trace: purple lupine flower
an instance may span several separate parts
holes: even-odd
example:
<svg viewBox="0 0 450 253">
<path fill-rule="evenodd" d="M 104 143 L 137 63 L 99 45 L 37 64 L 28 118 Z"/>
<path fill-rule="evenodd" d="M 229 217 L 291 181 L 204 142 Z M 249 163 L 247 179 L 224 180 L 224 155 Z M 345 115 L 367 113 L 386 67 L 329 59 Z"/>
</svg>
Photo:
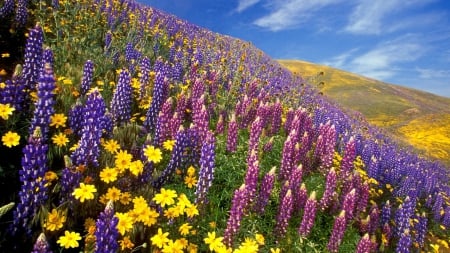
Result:
<svg viewBox="0 0 450 253">
<path fill-rule="evenodd" d="M 92 61 L 91 60 L 87 60 L 85 64 L 84 63 L 83 74 L 81 84 L 81 93 L 83 96 L 86 95 L 90 88 L 91 84 L 93 80 L 94 65 Z"/>
<path fill-rule="evenodd" d="M 282 117 L 282 106 L 279 99 L 277 97 L 277 100 L 272 109 L 272 117 L 271 122 L 270 135 L 274 135 L 278 133 L 281 127 Z"/>
<path fill-rule="evenodd" d="M 173 149 L 169 163 L 157 179 L 152 182 L 152 186 L 157 189 L 159 189 L 168 181 L 171 176 L 176 170 L 178 168 L 182 168 L 183 163 L 183 159 L 184 153 L 188 144 L 188 132 L 181 126 L 176 136 L 175 141 L 175 145 Z"/>
<path fill-rule="evenodd" d="M 370 213 L 365 219 L 359 218 L 358 219 L 359 232 L 363 234 L 366 233 L 368 233 L 370 224 Z"/>
<path fill-rule="evenodd" d="M 387 223 L 385 223 L 382 227 L 382 238 L 384 238 L 383 243 L 383 244 L 385 247 L 388 246 L 390 241 L 392 237 L 392 230 L 389 224 Z"/>
<path fill-rule="evenodd" d="M 397 246 L 395 252 L 402 253 L 407 253 L 411 252 L 412 241 L 409 229 L 405 229 L 399 236 L 400 238 L 397 244 Z"/>
<path fill-rule="evenodd" d="M 293 162 L 293 155 L 295 147 L 295 143 L 294 136 L 297 134 L 295 129 L 293 129 L 289 134 L 284 143 L 284 145 L 282 153 L 282 157 L 279 175 L 279 180 L 281 181 L 286 180 L 289 176 L 294 165 Z"/>
<path fill-rule="evenodd" d="M 232 246 L 234 237 L 237 233 L 240 227 L 241 220 L 244 214 L 244 209 L 245 201 L 244 201 L 246 193 L 246 187 L 244 183 L 240 188 L 235 190 L 231 204 L 230 215 L 228 219 L 226 228 L 224 232 L 224 244 L 230 247 Z"/>
<path fill-rule="evenodd" d="M 356 253 L 370 253 L 372 248 L 372 243 L 371 241 L 368 233 L 365 233 L 363 237 L 362 237 L 358 243 L 356 250 Z"/>
<path fill-rule="evenodd" d="M 39 126 L 37 126 L 28 140 L 28 144 L 23 148 L 22 167 L 19 171 L 21 185 L 21 189 L 19 193 L 19 203 L 13 213 L 14 219 L 11 225 L 12 233 L 15 234 L 20 229 L 24 229 L 28 234 L 31 233 L 30 221 L 36 215 L 40 207 L 44 204 L 48 197 L 47 194 L 45 175 L 48 169 L 47 164 L 47 156 L 48 146 L 44 140 Z"/>
<path fill-rule="evenodd" d="M 249 143 L 249 147 L 248 150 L 258 150 L 259 139 L 261 135 L 263 128 L 263 123 L 261 118 L 260 117 L 256 117 L 256 118 L 253 122 L 250 129 L 250 135 L 248 143 Z"/>
<path fill-rule="evenodd" d="M 444 201 L 443 194 L 439 193 L 438 192 L 435 196 L 434 201 L 432 208 L 433 213 L 434 217 L 434 220 L 438 222 L 441 220 L 441 210 L 443 209 L 443 205 Z"/>
<path fill-rule="evenodd" d="M 151 104 L 146 114 L 146 119 L 144 123 L 144 127 L 146 128 L 147 132 L 153 132 L 155 128 L 156 124 L 157 117 L 165 100 L 166 100 L 168 87 L 169 67 L 159 58 L 155 63 L 154 68 L 155 74 L 155 78 L 154 82 L 152 99 Z"/>
<path fill-rule="evenodd" d="M 266 142 L 263 147 L 263 152 L 267 153 L 268 152 L 272 151 L 274 141 L 274 137 L 273 136 L 269 139 L 270 140 Z"/>
<path fill-rule="evenodd" d="M 112 35 L 111 31 L 108 31 L 105 35 L 104 45 L 104 49 L 105 53 L 109 52 L 109 50 L 111 46 L 112 39 Z"/>
<path fill-rule="evenodd" d="M 193 114 L 192 119 L 194 126 L 197 131 L 199 135 L 199 142 L 203 142 L 205 138 L 208 131 L 209 119 L 208 113 L 206 109 L 206 107 L 203 102 L 203 95 L 201 98 L 196 101 L 201 101 L 201 106 L 194 106 Z"/>
<path fill-rule="evenodd" d="M 201 153 L 200 161 L 199 180 L 197 184 L 196 190 L 195 192 L 196 196 L 195 203 L 206 204 L 207 200 L 206 196 L 214 178 L 215 162 L 215 139 L 214 135 L 210 132 L 208 132 L 205 141 L 202 146 Z"/>
<path fill-rule="evenodd" d="M 294 205 L 295 203 L 295 210 L 299 210 L 303 209 L 308 198 L 308 195 L 305 183 L 302 183 L 299 190 L 298 191 L 294 196 L 295 196 Z M 295 190 L 297 190 L 296 188 Z"/>
<path fill-rule="evenodd" d="M 32 253 L 52 253 L 52 252 L 48 243 L 46 237 L 44 233 L 41 233 L 37 239 L 35 243 L 31 252 Z"/>
<path fill-rule="evenodd" d="M 258 182 L 259 170 L 259 163 L 258 159 L 257 152 L 256 150 L 249 150 L 249 154 L 247 160 L 247 169 L 244 181 L 246 186 L 246 203 L 248 204 L 252 202 L 256 194 Z"/>
<path fill-rule="evenodd" d="M 95 235 L 96 239 L 95 244 L 95 253 L 104 253 L 115 252 L 119 249 L 118 241 L 119 233 L 116 227 L 118 223 L 118 219 L 114 213 L 113 201 L 111 199 L 107 204 L 104 211 L 100 213 L 100 215 L 96 222 L 96 226 Z"/>
<path fill-rule="evenodd" d="M 25 50 L 24 61 L 23 72 L 21 80 L 26 90 L 35 90 L 42 67 L 43 43 L 43 32 L 41 26 L 38 23 L 30 32 L 27 40 Z"/>
<path fill-rule="evenodd" d="M 347 178 L 350 174 L 353 168 L 353 161 L 355 160 L 356 156 L 356 151 L 355 142 L 353 137 L 353 135 L 347 143 L 346 142 L 345 150 L 344 154 L 342 158 L 340 172 L 341 170 L 340 177 L 342 179 Z"/>
<path fill-rule="evenodd" d="M 275 177 L 275 172 L 276 168 L 272 166 L 272 168 L 263 178 L 261 182 L 261 183 L 258 196 L 256 200 L 257 201 L 254 207 L 255 212 L 261 215 L 264 213 L 265 208 L 269 201 L 269 199 L 272 189 L 274 185 Z"/>
<path fill-rule="evenodd" d="M 131 116 L 132 91 L 131 82 L 131 78 L 129 72 L 124 69 L 120 73 L 118 83 L 113 95 L 111 103 L 111 107 L 110 111 L 113 117 L 113 122 L 117 125 L 129 123 Z"/>
<path fill-rule="evenodd" d="M 23 27 L 26 25 L 28 17 L 28 12 L 27 8 L 28 4 L 28 0 L 18 0 L 16 10 L 15 20 L 19 27 Z"/>
<path fill-rule="evenodd" d="M 4 89 L 0 89 L 0 103 L 5 104 L 9 104 L 14 107 L 18 111 L 22 111 L 23 104 L 26 96 L 26 92 L 24 88 L 23 82 L 21 80 L 22 70 L 22 66 L 18 64 L 16 67 L 11 80 L 6 80 Z"/>
<path fill-rule="evenodd" d="M 367 182 L 364 182 L 358 189 L 358 198 L 356 202 L 356 208 L 355 206 L 356 211 L 356 215 L 357 214 L 364 212 L 367 206 L 369 198 L 369 194 L 370 188 Z"/>
<path fill-rule="evenodd" d="M 153 173 L 154 171 L 154 166 L 153 162 L 149 161 L 144 163 L 144 168 L 143 173 L 142 173 L 138 176 L 138 180 L 141 184 L 138 185 L 147 184 L 151 183 Z M 142 146 L 138 155 L 142 161 L 147 161 L 148 159 L 145 155 L 144 149 L 149 145 L 153 145 L 152 144 L 151 134 L 147 134 L 146 140 L 144 142 Z"/>
<path fill-rule="evenodd" d="M 156 146 L 161 146 L 163 142 L 170 138 L 171 137 L 170 128 L 170 121 L 173 116 L 172 115 L 172 110 L 173 100 L 170 96 L 164 103 L 160 112 L 158 116 L 157 123 L 155 130 L 154 139 L 153 141 Z"/>
<path fill-rule="evenodd" d="M 51 68 L 54 68 L 54 57 L 53 52 L 50 48 L 46 48 L 43 52 L 42 61 L 42 66 L 45 66 L 46 62 L 48 64 L 50 64 Z"/>
<path fill-rule="evenodd" d="M 314 156 L 320 160 L 320 168 L 325 169 L 329 168 L 332 164 L 332 159 L 333 161 L 336 139 L 336 131 L 335 126 L 329 122 L 326 124 L 321 124 L 319 127 L 319 136 L 317 139 L 316 148 Z"/>
<path fill-rule="evenodd" d="M 427 231 L 428 221 L 428 219 L 425 212 L 424 212 L 419 216 L 417 218 L 417 222 L 414 227 L 415 231 L 416 231 L 414 241 L 418 243 L 421 248 L 424 246 L 424 242 Z"/>
<path fill-rule="evenodd" d="M 291 108 L 290 107 L 286 115 L 286 119 L 284 124 L 284 128 L 286 132 L 290 132 L 291 128 L 291 125 L 294 118 L 295 113 L 293 109 Z"/>
<path fill-rule="evenodd" d="M 61 182 L 60 200 L 59 204 L 61 204 L 68 201 L 73 200 L 73 198 L 72 194 L 74 189 L 78 187 L 81 181 L 82 177 L 82 175 L 80 171 L 75 168 L 77 167 L 73 165 L 71 160 L 69 156 L 65 155 L 64 160 L 65 166 L 61 173 L 61 178 L 60 182 Z"/>
<path fill-rule="evenodd" d="M 381 212 L 381 219 L 380 221 L 381 225 L 388 224 L 390 222 L 391 218 L 392 208 L 389 200 L 387 200 L 385 204 L 383 206 Z"/>
<path fill-rule="evenodd" d="M 292 193 L 290 189 L 289 189 L 285 195 L 280 203 L 276 219 L 276 224 L 274 232 L 277 239 L 278 240 L 282 239 L 284 236 L 286 234 L 289 220 L 291 217 L 293 209 L 293 204 Z"/>
<path fill-rule="evenodd" d="M 82 133 L 83 126 L 84 108 L 84 107 L 79 99 L 76 102 L 69 111 L 68 116 L 68 120 L 70 129 L 72 130 L 74 134 L 80 137 L 81 137 Z"/>
<path fill-rule="evenodd" d="M 314 224 L 315 217 L 317 212 L 317 206 L 316 193 L 314 190 L 306 202 L 304 209 L 303 217 L 300 226 L 298 230 L 298 234 L 303 237 L 307 237 L 311 230 L 311 229 Z"/>
<path fill-rule="evenodd" d="M 345 195 L 344 200 L 342 205 L 342 209 L 345 210 L 346 216 L 346 221 L 349 222 L 353 219 L 355 207 L 356 197 L 356 190 L 354 189 L 353 188 L 350 192 Z"/>
<path fill-rule="evenodd" d="M 415 206 L 414 207 L 412 202 L 413 202 L 409 196 L 407 196 L 404 200 L 403 202 L 398 208 L 395 213 L 395 225 L 396 223 L 395 232 L 396 236 L 400 236 L 403 232 L 410 229 L 410 220 L 414 214 L 414 210 Z"/>
<path fill-rule="evenodd" d="M 47 63 L 44 70 L 40 75 L 38 84 L 37 89 L 38 100 L 35 105 L 35 109 L 33 117 L 30 128 L 30 136 L 38 126 L 39 127 L 42 135 L 42 139 L 46 140 L 49 129 L 50 117 L 54 112 L 53 104 L 55 103 L 54 98 L 54 94 L 53 92 L 56 87 L 55 83 L 55 79 L 52 68 Z"/>
<path fill-rule="evenodd" d="M 144 57 L 141 62 L 140 73 L 140 85 L 139 100 L 142 100 L 147 94 L 147 90 L 149 86 L 150 80 L 149 81 L 150 73 L 150 60 L 148 57 Z"/>
<path fill-rule="evenodd" d="M 231 117 L 231 119 L 228 125 L 227 144 L 226 148 L 227 152 L 231 152 L 232 153 L 236 152 L 237 148 L 238 134 L 238 126 L 237 126 L 235 114 L 233 113 Z"/>
<path fill-rule="evenodd" d="M 379 227 L 380 219 L 380 211 L 377 205 L 375 204 L 373 204 L 371 208 L 370 215 L 370 221 L 368 229 L 369 234 L 374 234 L 378 227 Z"/>
<path fill-rule="evenodd" d="M 222 113 L 220 113 L 219 116 L 216 126 L 215 132 L 218 134 L 222 134 L 224 131 L 224 114 Z"/>
<path fill-rule="evenodd" d="M 322 197 L 319 203 L 319 208 L 323 211 L 329 207 L 336 194 L 335 192 L 337 181 L 337 176 L 334 168 L 332 167 L 329 171 L 327 175 L 326 180 L 325 189 Z"/>
<path fill-rule="evenodd" d="M 331 252 L 336 253 L 334 252 L 338 252 L 340 244 L 341 244 L 346 228 L 346 223 L 347 225 L 345 210 L 342 210 L 338 216 L 336 217 L 334 222 L 333 227 L 329 241 L 327 245 L 327 249 Z"/>
<path fill-rule="evenodd" d="M 0 9 L 0 18 L 5 18 L 14 11 L 15 3 L 15 1 L 13 0 L 5 0 L 3 5 Z"/>
<path fill-rule="evenodd" d="M 102 125 L 102 121 L 104 117 L 106 110 L 105 103 L 98 89 L 94 88 L 88 96 L 84 110 L 84 116 L 81 140 L 80 139 L 80 144 L 76 150 L 72 153 L 71 158 L 72 162 L 77 166 L 82 164 L 86 166 L 91 166 L 98 167 L 98 159 L 100 155 L 100 139 L 102 135 L 103 130 Z"/>
</svg>

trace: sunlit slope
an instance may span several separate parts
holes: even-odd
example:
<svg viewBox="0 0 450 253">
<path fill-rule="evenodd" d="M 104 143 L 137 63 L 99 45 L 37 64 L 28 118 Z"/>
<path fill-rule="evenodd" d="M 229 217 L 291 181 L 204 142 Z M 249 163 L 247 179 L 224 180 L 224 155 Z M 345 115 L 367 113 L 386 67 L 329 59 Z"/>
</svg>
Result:
<svg viewBox="0 0 450 253">
<path fill-rule="evenodd" d="M 364 115 L 369 122 L 375 125 L 386 129 L 400 139 L 412 145 L 424 154 L 441 160 L 450 165 L 450 99 L 425 92 L 390 84 L 326 66 L 295 60 L 279 60 L 280 63 L 293 72 L 302 76 L 305 80 L 314 85 L 325 95 L 331 98 L 346 108 L 357 111 Z"/>
</svg>

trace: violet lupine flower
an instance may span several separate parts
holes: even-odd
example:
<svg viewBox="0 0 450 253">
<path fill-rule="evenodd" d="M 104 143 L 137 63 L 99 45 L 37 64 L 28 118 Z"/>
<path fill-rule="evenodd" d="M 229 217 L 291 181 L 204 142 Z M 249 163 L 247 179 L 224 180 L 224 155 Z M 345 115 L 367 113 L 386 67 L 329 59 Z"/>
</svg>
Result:
<svg viewBox="0 0 450 253">
<path fill-rule="evenodd" d="M 241 220 L 244 214 L 245 197 L 246 193 L 246 187 L 244 183 L 240 188 L 235 190 L 231 204 L 230 215 L 228 219 L 226 228 L 224 232 L 224 239 L 223 237 L 224 244 L 230 247 L 233 245 L 233 241 L 234 237 L 237 233 L 239 231 Z"/>
<path fill-rule="evenodd" d="M 404 200 L 402 204 L 400 204 L 400 205 L 395 213 L 395 223 L 396 225 L 395 230 L 395 234 L 396 236 L 400 236 L 403 232 L 410 229 L 410 220 L 414 214 L 414 210 L 415 206 L 414 207 L 412 202 L 413 202 L 409 196 L 407 196 Z"/>
<path fill-rule="evenodd" d="M 98 89 L 94 88 L 88 95 L 86 103 L 84 110 L 84 118 L 83 122 L 82 135 L 80 140 L 80 144 L 76 150 L 72 153 L 71 158 L 72 162 L 77 166 L 82 164 L 86 166 L 91 166 L 98 167 L 98 159 L 100 155 L 100 139 L 102 135 L 103 130 L 102 125 L 103 118 L 105 117 L 106 107 L 105 103 Z"/>
<path fill-rule="evenodd" d="M 30 31 L 29 36 L 26 43 L 24 59 L 23 72 L 21 80 L 26 90 L 35 90 L 36 88 L 35 86 L 38 80 L 42 67 L 43 43 L 43 33 L 42 29 L 39 24 L 35 24 L 37 25 Z"/>
<path fill-rule="evenodd" d="M 104 45 L 104 49 L 105 53 L 108 53 L 111 46 L 112 39 L 112 35 L 111 31 L 108 31 L 105 35 Z"/>
<path fill-rule="evenodd" d="M 19 27 L 23 27 L 26 25 L 28 17 L 28 12 L 27 8 L 28 4 L 28 0 L 18 0 L 16 10 L 15 20 Z"/>
<path fill-rule="evenodd" d="M 329 122 L 326 124 L 321 124 L 319 127 L 319 136 L 317 140 L 316 148 L 314 156 L 319 159 L 321 163 L 320 164 L 320 169 L 325 169 L 329 168 L 332 164 L 334 153 L 336 141 L 336 131 L 335 126 Z"/>
<path fill-rule="evenodd" d="M 13 213 L 14 219 L 11 228 L 13 235 L 20 229 L 25 229 L 27 234 L 31 233 L 30 223 L 32 218 L 36 215 L 40 207 L 44 204 L 48 197 L 47 194 L 45 175 L 48 169 L 47 164 L 47 156 L 48 146 L 42 136 L 40 127 L 37 126 L 28 140 L 28 144 L 22 150 L 23 155 L 21 163 L 22 167 L 19 171 L 21 185 L 21 189 L 19 193 L 19 203 Z"/>
<path fill-rule="evenodd" d="M 418 243 L 421 248 L 424 246 L 424 242 L 427 231 L 428 221 L 428 219 L 425 212 L 424 212 L 419 216 L 417 216 L 417 218 L 418 222 L 416 223 L 415 224 L 414 228 L 416 232 L 415 235 L 414 241 Z"/>
<path fill-rule="evenodd" d="M 47 63 L 44 70 L 40 75 L 38 84 L 37 88 L 37 92 L 38 100 L 35 105 L 35 109 L 33 117 L 30 128 L 30 136 L 38 126 L 39 127 L 43 138 L 45 141 L 47 138 L 47 134 L 49 130 L 50 117 L 54 112 L 53 104 L 55 103 L 54 98 L 54 94 L 53 92 L 56 87 L 55 83 L 55 79 L 52 68 Z"/>
<path fill-rule="evenodd" d="M 13 0 L 5 0 L 5 1 L 3 5 L 0 9 L 0 18 L 6 18 L 9 14 L 13 13 L 15 5 L 15 1 Z"/>
<path fill-rule="evenodd" d="M 131 79 L 130 75 L 128 71 L 123 69 L 120 73 L 118 83 L 113 95 L 111 103 L 111 107 L 110 111 L 113 117 L 113 120 L 116 125 L 125 124 L 129 122 L 131 117 L 132 89 L 131 84 Z"/>
<path fill-rule="evenodd" d="M 345 233 L 346 227 L 347 222 L 345 216 L 346 218 L 345 210 L 342 210 L 338 216 L 336 217 L 334 222 L 333 227 L 329 241 L 327 245 L 327 249 L 331 252 L 335 253 L 338 252 L 339 248 Z"/>
<path fill-rule="evenodd" d="M 434 201 L 432 208 L 433 213 L 435 221 L 440 222 L 441 218 L 441 211 L 443 208 L 444 201 L 443 194 L 439 193 L 438 192 L 435 196 Z"/>
<path fill-rule="evenodd" d="M 298 191 L 294 196 L 295 197 L 294 202 L 295 206 L 295 210 L 299 210 L 303 209 L 308 198 L 308 195 L 305 183 L 302 183 L 299 190 Z M 296 188 L 295 190 L 297 190 Z"/>
<path fill-rule="evenodd" d="M 304 209 L 303 217 L 300 226 L 298 230 L 298 234 L 303 237 L 304 237 L 308 236 L 314 223 L 315 218 L 317 211 L 317 206 L 316 193 L 314 190 L 306 202 Z"/>
<path fill-rule="evenodd" d="M 61 204 L 67 201 L 73 200 L 73 196 L 72 194 L 74 189 L 78 187 L 81 181 L 82 177 L 82 175 L 80 171 L 76 169 L 71 160 L 69 156 L 65 155 L 64 160 L 65 166 L 61 173 L 61 178 L 60 182 L 61 182 L 60 200 L 59 204 Z"/>
<path fill-rule="evenodd" d="M 82 133 L 83 125 L 84 111 L 84 107 L 80 100 L 78 98 L 76 102 L 68 112 L 68 120 L 70 129 L 72 130 L 74 134 L 80 137 L 81 137 Z"/>
<path fill-rule="evenodd" d="M 293 160 L 293 154 L 295 150 L 295 143 L 294 136 L 296 135 L 296 131 L 294 128 L 289 134 L 284 143 L 284 148 L 283 146 L 281 165 L 280 164 L 279 180 L 282 181 L 288 179 L 291 172 L 293 165 L 294 167 Z"/>
<path fill-rule="evenodd" d="M 366 233 L 368 233 L 370 224 L 370 213 L 365 219 L 359 218 L 358 219 L 359 232 L 363 234 Z"/>
<path fill-rule="evenodd" d="M 400 238 L 397 244 L 395 252 L 400 253 L 407 253 L 411 252 L 412 241 L 409 229 L 405 229 L 399 236 Z"/>
<path fill-rule="evenodd" d="M 389 223 L 391 219 L 392 208 L 389 200 L 387 200 L 385 204 L 383 206 L 381 212 L 381 219 L 380 221 L 381 225 L 388 224 L 390 224 Z"/>
<path fill-rule="evenodd" d="M 45 66 L 46 63 L 50 64 L 51 68 L 54 68 L 54 57 L 53 52 L 50 48 L 46 48 L 43 53 L 42 60 L 42 66 Z"/>
<path fill-rule="evenodd" d="M 119 247 L 118 243 L 119 233 L 117 229 L 118 219 L 114 213 L 113 201 L 111 199 L 107 204 L 104 211 L 100 213 L 100 215 L 96 222 L 96 226 L 95 235 L 96 238 L 95 243 L 95 253 L 102 253 L 117 252 Z"/>
<path fill-rule="evenodd" d="M 356 156 L 356 151 L 355 142 L 353 136 L 349 138 L 351 139 L 346 143 L 344 154 L 342 158 L 340 172 L 341 170 L 340 177 L 342 179 L 347 178 L 350 174 L 353 168 L 353 161 L 355 160 Z"/>
<path fill-rule="evenodd" d="M 344 200 L 342 205 L 342 209 L 345 210 L 346 216 L 346 221 L 349 222 L 353 219 L 355 207 L 356 197 L 356 190 L 354 189 L 353 188 L 350 192 L 345 195 Z"/>
<path fill-rule="evenodd" d="M 201 152 L 200 163 L 199 178 L 195 192 L 196 196 L 195 203 L 206 204 L 207 200 L 206 196 L 214 178 L 215 160 L 215 139 L 214 135 L 210 132 L 208 132 L 205 141 L 202 146 Z"/>
<path fill-rule="evenodd" d="M 274 135 L 278 133 L 281 127 L 282 117 L 282 106 L 279 99 L 277 97 L 277 100 L 272 109 L 272 117 L 271 122 L 270 135 Z"/>
<path fill-rule="evenodd" d="M 293 109 L 291 108 L 289 108 L 288 112 L 286 114 L 286 119 L 284 124 L 284 128 L 286 132 L 290 132 L 291 128 L 291 125 L 294 118 L 295 113 Z"/>
<path fill-rule="evenodd" d="M 256 194 L 258 182 L 259 170 L 259 162 L 257 152 L 256 150 L 249 150 L 249 154 L 247 158 L 247 169 L 244 181 L 246 186 L 246 193 L 247 191 L 246 198 L 247 204 L 251 203 L 252 202 Z"/>
<path fill-rule="evenodd" d="M 224 115 L 225 114 L 221 113 L 220 112 L 218 120 L 216 124 L 216 127 L 215 132 L 218 134 L 222 134 L 224 131 Z"/>
<path fill-rule="evenodd" d="M 156 121 L 160 110 L 162 105 L 166 99 L 167 95 L 168 85 L 168 79 L 169 73 L 168 66 L 159 58 L 155 63 L 154 68 L 155 76 L 152 99 L 151 104 L 146 114 L 146 119 L 144 123 L 144 127 L 146 128 L 147 132 L 153 132 L 156 126 Z"/>
<path fill-rule="evenodd" d="M 178 168 L 182 168 L 183 162 L 183 155 L 188 145 L 188 132 L 181 126 L 176 136 L 175 141 L 175 145 L 173 149 L 169 163 L 162 173 L 161 173 L 159 177 L 152 182 L 152 186 L 158 190 L 168 181 L 171 176 L 176 170 Z"/>
<path fill-rule="evenodd" d="M 370 221 L 368 229 L 369 234 L 374 234 L 378 227 L 379 227 L 380 219 L 380 211 L 377 205 L 375 204 L 373 204 L 371 208 L 370 215 Z"/>
<path fill-rule="evenodd" d="M 173 101 L 172 97 L 169 97 L 164 103 L 158 116 L 157 123 L 155 130 L 154 139 L 153 141 L 155 146 L 160 146 L 164 143 L 163 142 L 170 138 L 171 135 L 170 130 L 170 121 L 172 117 L 172 107 Z"/>
<path fill-rule="evenodd" d="M 274 232 L 277 239 L 277 241 L 283 238 L 287 231 L 288 224 L 289 220 L 291 217 L 293 209 L 293 204 L 292 193 L 290 189 L 289 189 L 285 195 L 280 203 L 277 214 L 276 221 L 275 231 Z"/>
<path fill-rule="evenodd" d="M 263 147 L 263 152 L 267 153 L 268 152 L 272 151 L 274 141 L 274 137 L 273 136 L 269 139 L 270 140 L 266 142 Z"/>
<path fill-rule="evenodd" d="M 44 233 L 41 233 L 37 239 L 35 243 L 31 252 L 32 253 L 52 253 L 52 252 L 48 243 L 46 237 Z"/>
<path fill-rule="evenodd" d="M 146 96 L 150 81 L 149 79 L 150 75 L 150 60 L 148 57 L 144 57 L 141 62 L 140 73 L 140 89 L 139 100 L 142 100 Z"/>
<path fill-rule="evenodd" d="M 5 104 L 9 104 L 14 107 L 17 111 L 21 111 L 24 101 L 26 95 L 23 83 L 20 78 L 22 74 L 22 66 L 17 64 L 11 80 L 6 80 L 4 89 L 0 89 L 0 103 Z"/>
<path fill-rule="evenodd" d="M 257 201 L 254 207 L 254 211 L 259 214 L 261 215 L 264 213 L 266 205 L 268 204 L 270 195 L 274 185 L 275 179 L 275 172 L 276 168 L 272 166 L 272 168 L 263 178 L 261 182 L 261 183 L 258 196 L 256 200 Z"/>
<path fill-rule="evenodd" d="M 92 61 L 91 60 L 87 60 L 85 64 L 84 63 L 83 74 L 81 84 L 81 93 L 83 96 L 86 95 L 90 88 L 91 84 L 93 80 L 94 65 Z"/>
<path fill-rule="evenodd" d="M 326 178 L 325 189 L 322 197 L 319 203 L 319 208 L 323 211 L 329 207 L 336 194 L 335 192 L 337 181 L 337 175 L 334 168 L 332 167 L 329 171 Z"/>
<path fill-rule="evenodd" d="M 258 150 L 259 140 L 260 137 L 263 129 L 263 123 L 260 117 L 256 117 L 256 118 L 253 122 L 250 129 L 249 146 L 248 150 Z"/>
<path fill-rule="evenodd" d="M 237 148 L 238 134 L 238 126 L 236 122 L 236 118 L 234 112 L 231 117 L 231 119 L 228 125 L 227 144 L 226 148 L 227 152 L 231 152 L 232 153 L 236 152 Z"/>
<path fill-rule="evenodd" d="M 358 198 L 356 202 L 356 208 L 355 206 L 356 211 L 356 215 L 357 214 L 364 212 L 367 206 L 369 198 L 369 194 L 370 188 L 367 182 L 365 182 L 359 187 L 358 188 Z"/>
<path fill-rule="evenodd" d="M 205 138 L 208 131 L 209 119 L 208 113 L 206 109 L 206 106 L 201 102 L 202 104 L 199 109 L 201 110 L 199 110 L 194 107 L 193 114 L 193 118 L 192 120 L 195 128 L 199 136 L 199 142 L 203 142 Z M 203 101 L 203 95 L 202 98 L 197 101 Z"/>
<path fill-rule="evenodd" d="M 372 248 L 372 243 L 371 241 L 368 233 L 365 233 L 363 237 L 362 237 L 358 243 L 356 250 L 356 253 L 370 253 Z"/>
</svg>

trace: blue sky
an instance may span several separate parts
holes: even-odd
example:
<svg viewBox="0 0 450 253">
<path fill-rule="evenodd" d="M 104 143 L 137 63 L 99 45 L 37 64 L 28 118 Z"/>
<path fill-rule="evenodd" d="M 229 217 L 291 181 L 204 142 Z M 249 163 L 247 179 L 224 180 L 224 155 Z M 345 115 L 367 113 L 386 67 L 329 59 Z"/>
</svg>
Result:
<svg viewBox="0 0 450 253">
<path fill-rule="evenodd" d="M 397 84 L 431 92 L 443 96 L 450 97 L 450 1 L 446 0 L 137 0 L 140 2 L 172 14 L 213 31 L 249 41 L 275 59 L 299 59 L 334 67 L 390 83 Z"/>
</svg>

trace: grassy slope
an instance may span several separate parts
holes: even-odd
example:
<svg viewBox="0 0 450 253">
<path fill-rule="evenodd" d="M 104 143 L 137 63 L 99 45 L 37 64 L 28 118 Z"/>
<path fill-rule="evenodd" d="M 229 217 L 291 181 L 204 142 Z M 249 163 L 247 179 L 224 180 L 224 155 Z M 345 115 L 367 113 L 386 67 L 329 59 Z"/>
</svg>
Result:
<svg viewBox="0 0 450 253">
<path fill-rule="evenodd" d="M 386 129 L 400 140 L 412 145 L 425 155 L 442 160 L 445 164 L 450 165 L 450 99 L 432 94 L 395 85 L 387 84 L 380 81 L 361 76 L 326 66 L 295 60 L 279 60 L 279 62 L 293 72 L 302 76 L 309 82 L 315 85 L 327 96 L 332 98 L 344 107 L 362 113 L 370 123 Z"/>
</svg>

